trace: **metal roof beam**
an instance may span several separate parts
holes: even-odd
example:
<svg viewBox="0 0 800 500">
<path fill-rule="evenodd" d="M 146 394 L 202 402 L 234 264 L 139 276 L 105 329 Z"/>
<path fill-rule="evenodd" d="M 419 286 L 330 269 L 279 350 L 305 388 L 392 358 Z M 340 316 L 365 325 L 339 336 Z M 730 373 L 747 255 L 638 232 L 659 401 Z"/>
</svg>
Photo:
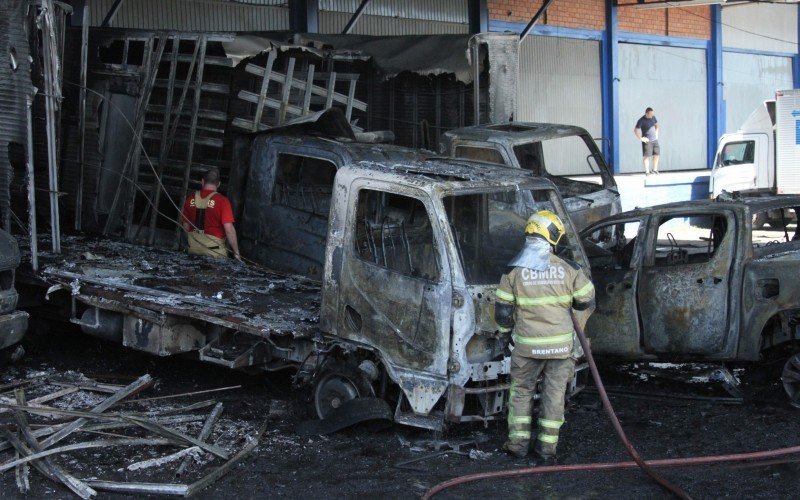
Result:
<svg viewBox="0 0 800 500">
<path fill-rule="evenodd" d="M 362 1 L 352 16 L 343 30 L 341 34 L 349 34 L 353 27 L 359 19 L 368 5 L 372 0 L 362 0 Z"/>
<path fill-rule="evenodd" d="M 469 30 L 470 33 L 480 33 L 489 31 L 488 24 L 489 17 L 487 0 L 468 0 L 468 8 Z"/>
<path fill-rule="evenodd" d="M 116 15 L 121 5 L 123 0 L 115 0 L 104 19 L 101 24 L 101 27 L 109 27 L 111 22 Z"/>
<path fill-rule="evenodd" d="M 546 0 L 536 13 L 520 35 L 520 40 L 523 40 L 532 30 L 541 17 L 543 17 L 553 0 Z"/>
<path fill-rule="evenodd" d="M 307 33 L 319 33 L 319 0 L 289 0 L 290 18 L 290 26 L 292 31 Z"/>
</svg>

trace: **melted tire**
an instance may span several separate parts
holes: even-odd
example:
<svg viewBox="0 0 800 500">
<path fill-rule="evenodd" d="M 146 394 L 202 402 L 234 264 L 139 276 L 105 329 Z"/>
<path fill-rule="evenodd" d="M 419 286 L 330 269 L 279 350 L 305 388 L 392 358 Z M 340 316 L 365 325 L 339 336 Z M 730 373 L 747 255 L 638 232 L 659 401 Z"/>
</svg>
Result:
<svg viewBox="0 0 800 500">
<path fill-rule="evenodd" d="M 373 388 L 364 375 L 358 368 L 344 362 L 336 360 L 327 363 L 322 371 L 313 381 L 311 395 L 308 404 L 308 410 L 309 416 L 322 420 L 328 417 L 332 412 L 345 405 L 348 401 L 360 398 L 368 398 L 374 396 Z"/>
<path fill-rule="evenodd" d="M 781 380 L 785 391 L 789 399 L 790 404 L 794 407 L 800 409 L 800 353 L 795 353 L 787 360 L 782 371 Z"/>
</svg>

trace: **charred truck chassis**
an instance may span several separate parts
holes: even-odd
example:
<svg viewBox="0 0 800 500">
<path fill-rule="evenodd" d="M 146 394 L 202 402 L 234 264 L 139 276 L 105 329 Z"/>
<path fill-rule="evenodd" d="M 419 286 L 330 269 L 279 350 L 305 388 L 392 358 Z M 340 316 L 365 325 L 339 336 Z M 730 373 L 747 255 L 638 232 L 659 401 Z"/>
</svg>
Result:
<svg viewBox="0 0 800 500">
<path fill-rule="evenodd" d="M 297 384 L 312 383 L 315 398 L 327 401 L 330 407 L 317 411 L 319 417 L 341 404 L 342 399 L 376 395 L 396 402 L 395 421 L 408 425 L 440 430 L 447 422 L 485 421 L 504 418 L 509 372 L 508 338 L 493 323 L 494 289 L 510 258 L 521 248 L 527 214 L 542 207 L 557 211 L 567 223 L 568 233 L 559 251 L 585 266 L 586 259 L 554 184 L 523 171 L 456 160 L 431 160 L 402 149 L 313 138 L 265 137 L 256 139 L 243 199 L 237 200 L 242 254 L 287 274 L 241 267 L 227 261 L 210 264 L 202 258 L 105 240 L 85 242 L 67 237 L 63 244 L 69 258 L 42 255 L 44 281 L 61 288 L 73 319 L 84 331 L 156 355 L 190 354 L 203 361 L 241 370 L 295 369 Z M 280 182 L 300 183 L 304 177 L 298 166 L 320 166 L 312 162 L 280 162 L 279 154 L 300 155 L 303 148 L 310 156 L 328 161 L 334 168 L 322 210 L 297 196 L 299 185 L 279 186 Z M 79 262 L 88 247 L 103 259 Z"/>
</svg>

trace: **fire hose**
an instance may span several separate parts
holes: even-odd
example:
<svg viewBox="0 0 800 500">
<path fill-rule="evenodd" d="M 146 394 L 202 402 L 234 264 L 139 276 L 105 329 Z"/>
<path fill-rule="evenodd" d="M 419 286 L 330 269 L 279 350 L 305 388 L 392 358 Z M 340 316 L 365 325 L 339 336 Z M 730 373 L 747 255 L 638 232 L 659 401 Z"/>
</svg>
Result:
<svg viewBox="0 0 800 500">
<path fill-rule="evenodd" d="M 509 478 L 559 472 L 582 471 L 595 471 L 640 468 L 652 479 L 664 488 L 679 498 L 686 499 L 690 498 L 684 490 L 670 482 L 655 472 L 654 467 L 671 467 L 720 463 L 771 458 L 784 455 L 800 453 L 800 446 L 746 453 L 667 459 L 644 461 L 629 441 L 616 415 L 603 385 L 586 336 L 575 315 L 571 314 L 574 327 L 587 359 L 590 370 L 605 410 L 611 421 L 620 440 L 633 461 L 619 462 L 605 462 L 589 464 L 571 464 L 522 468 L 464 475 L 435 485 L 424 494 L 423 500 L 428 500 L 437 494 L 449 488 L 479 480 Z"/>
</svg>

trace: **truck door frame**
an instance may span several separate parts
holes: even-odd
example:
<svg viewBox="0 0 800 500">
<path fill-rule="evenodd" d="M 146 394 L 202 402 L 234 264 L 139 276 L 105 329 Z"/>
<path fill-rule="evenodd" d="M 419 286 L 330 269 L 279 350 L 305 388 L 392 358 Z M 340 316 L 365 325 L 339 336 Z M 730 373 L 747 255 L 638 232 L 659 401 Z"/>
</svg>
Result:
<svg viewBox="0 0 800 500">
<path fill-rule="evenodd" d="M 390 375 L 401 387 L 414 411 L 420 413 L 429 412 L 447 388 L 450 345 L 452 295 L 453 291 L 451 267 L 446 246 L 446 238 L 436 214 L 436 205 L 431 194 L 426 191 L 372 178 L 356 177 L 348 185 L 346 215 L 339 248 L 332 251 L 331 266 L 340 266 L 340 270 L 333 270 L 332 275 L 337 277 L 338 287 L 336 335 L 378 350 Z M 356 250 L 356 217 L 360 194 L 366 190 L 370 190 L 413 198 L 422 203 L 431 226 L 434 241 L 433 248 L 439 259 L 439 272 L 438 281 L 414 277 L 363 259 Z M 418 329 L 413 335 L 403 334 L 389 317 L 398 312 L 381 309 L 417 293 L 420 297 Z M 402 282 L 400 286 L 387 286 L 387 279 Z M 342 188 L 343 176 L 337 176 L 337 190 Z M 403 286 L 417 286 L 419 290 L 402 290 Z M 420 340 L 420 335 L 431 336 Z"/>
<path fill-rule="evenodd" d="M 697 355 L 716 359 L 724 356 L 738 339 L 738 308 L 734 307 L 736 285 L 740 280 L 740 270 L 735 269 L 740 250 L 738 234 L 740 230 L 735 211 L 725 207 L 699 208 L 657 213 L 650 216 L 637 293 L 637 300 L 642 329 L 642 339 L 645 352 L 657 354 Z M 727 224 L 726 231 L 721 241 L 708 261 L 696 263 L 679 263 L 667 266 L 656 266 L 655 259 L 660 224 L 666 219 L 700 217 L 724 216 Z"/>
<path fill-rule="evenodd" d="M 715 159 L 714 183 L 725 182 L 739 187 L 735 189 L 727 189 L 727 191 L 748 191 L 768 189 L 772 187 L 772 176 L 769 160 L 769 139 L 767 135 L 762 133 L 746 133 L 735 137 L 728 137 L 726 141 L 720 144 Z M 727 146 L 739 144 L 745 144 L 753 142 L 754 154 L 752 163 L 742 163 L 725 165 L 723 154 Z M 715 186 L 715 191 L 719 190 Z"/>
<path fill-rule="evenodd" d="M 639 216 L 616 220 L 600 222 L 581 232 L 581 242 L 590 234 L 602 228 L 638 222 L 639 227 L 635 236 L 625 244 L 630 245 L 631 257 L 626 267 L 606 269 L 592 267 L 589 255 L 590 270 L 596 293 L 596 309 L 589 318 L 586 329 L 592 341 L 592 349 L 599 353 L 629 357 L 636 357 L 642 353 L 642 331 L 637 299 L 638 291 L 638 283 L 643 251 L 643 242 L 646 238 L 649 216 Z"/>
</svg>

